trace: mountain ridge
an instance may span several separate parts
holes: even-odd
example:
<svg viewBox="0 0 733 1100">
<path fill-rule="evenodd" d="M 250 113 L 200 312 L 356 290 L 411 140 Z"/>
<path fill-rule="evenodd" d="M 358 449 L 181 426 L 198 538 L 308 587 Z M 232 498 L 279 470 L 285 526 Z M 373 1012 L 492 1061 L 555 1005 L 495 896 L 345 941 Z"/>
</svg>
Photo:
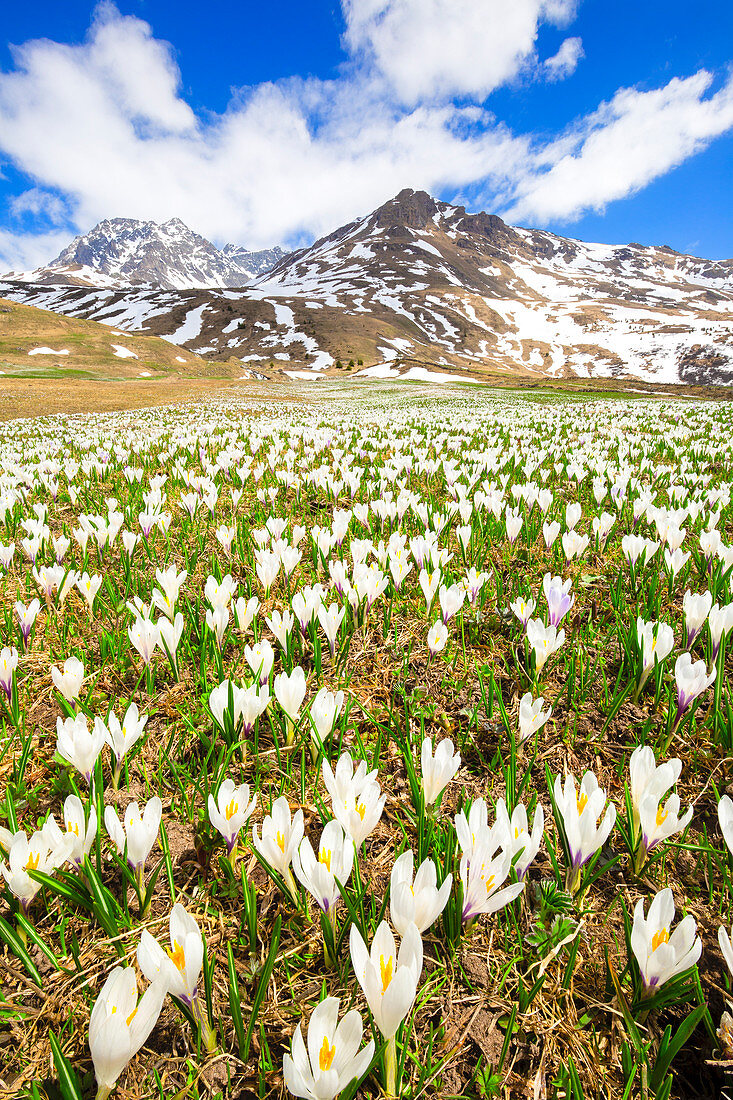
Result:
<svg viewBox="0 0 733 1100">
<path fill-rule="evenodd" d="M 235 287 L 246 285 L 284 257 L 286 252 L 278 247 L 256 251 L 229 244 L 219 249 L 207 239 L 191 230 L 180 218 L 174 217 L 162 223 L 126 218 L 103 219 L 86 234 L 78 235 L 48 264 L 30 272 L 8 273 L 4 278 L 16 281 L 47 284 L 66 283 L 77 285 L 120 288 L 144 284 L 163 289 L 202 289 L 210 287 Z"/>
<path fill-rule="evenodd" d="M 245 287 L 186 291 L 104 288 L 92 293 L 79 287 L 6 284 L 5 295 L 55 309 L 157 334 L 196 353 L 223 360 L 233 356 L 262 368 L 313 378 L 353 363 L 354 373 L 375 377 L 400 377 L 406 364 L 478 378 L 494 373 L 556 377 L 627 377 L 660 382 L 733 382 L 733 260 L 709 260 L 678 253 L 666 246 L 592 244 L 537 229 L 507 226 L 496 214 L 473 212 L 406 188 L 372 212 L 283 257 Z"/>
</svg>

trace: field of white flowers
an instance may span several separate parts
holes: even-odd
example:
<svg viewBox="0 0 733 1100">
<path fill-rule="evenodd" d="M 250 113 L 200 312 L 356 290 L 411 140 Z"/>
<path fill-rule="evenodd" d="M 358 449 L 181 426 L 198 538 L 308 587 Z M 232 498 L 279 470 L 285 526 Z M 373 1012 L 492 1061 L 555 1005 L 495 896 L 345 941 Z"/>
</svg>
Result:
<svg viewBox="0 0 733 1100">
<path fill-rule="evenodd" d="M 27 1097 L 405 1097 L 719 1097 L 733 1059 L 731 997 L 733 894 L 733 709 L 726 642 L 733 625 L 733 406 L 689 401 L 530 399 L 379 393 L 270 407 L 225 399 L 141 412 L 16 421 L 0 431 L 0 1094 Z"/>
</svg>

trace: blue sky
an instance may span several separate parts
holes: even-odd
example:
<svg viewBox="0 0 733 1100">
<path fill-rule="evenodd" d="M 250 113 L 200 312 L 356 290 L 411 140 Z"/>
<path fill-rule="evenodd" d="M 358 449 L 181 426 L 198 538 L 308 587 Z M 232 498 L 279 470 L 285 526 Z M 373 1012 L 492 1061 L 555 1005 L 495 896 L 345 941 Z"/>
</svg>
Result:
<svg viewBox="0 0 733 1100">
<path fill-rule="evenodd" d="M 176 216 L 218 243 L 301 244 L 373 208 L 404 187 L 423 187 L 439 197 L 586 240 L 666 244 L 707 257 L 733 257 L 733 220 L 729 214 L 733 161 L 733 8 L 725 0 L 606 2 L 599 0 L 312 0 L 200 4 L 139 0 L 95 4 L 41 1 L 4 10 L 5 39 L 0 51 L 0 269 L 28 267 L 49 259 L 73 236 L 107 216 L 165 219 Z"/>
</svg>

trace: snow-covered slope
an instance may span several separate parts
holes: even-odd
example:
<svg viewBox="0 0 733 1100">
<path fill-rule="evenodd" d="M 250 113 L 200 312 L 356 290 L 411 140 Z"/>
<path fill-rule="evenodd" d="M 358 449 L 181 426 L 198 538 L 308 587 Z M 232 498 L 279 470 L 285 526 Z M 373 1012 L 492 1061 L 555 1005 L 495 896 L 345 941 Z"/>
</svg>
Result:
<svg viewBox="0 0 733 1100">
<path fill-rule="evenodd" d="M 212 291 L 89 290 L 76 287 L 0 286 L 0 294 L 52 309 L 166 337 L 196 353 L 316 372 L 352 360 L 354 373 L 377 367 L 448 367 L 472 376 L 516 373 L 526 376 L 624 376 L 659 382 L 733 382 L 733 261 L 710 261 L 682 255 L 666 247 L 594 245 L 536 230 L 513 228 L 494 216 L 435 201 L 424 192 L 404 191 L 371 214 L 286 257 L 244 289 Z"/>
<path fill-rule="evenodd" d="M 103 220 L 88 233 L 78 237 L 45 267 L 26 273 L 10 273 L 6 278 L 45 284 L 63 282 L 72 284 L 102 287 L 122 287 L 142 283 L 165 289 L 180 289 L 242 286 L 273 266 L 286 255 L 280 247 L 254 252 L 230 244 L 219 250 L 208 240 L 190 230 L 180 219 L 174 218 L 162 224 L 123 218 Z"/>
</svg>

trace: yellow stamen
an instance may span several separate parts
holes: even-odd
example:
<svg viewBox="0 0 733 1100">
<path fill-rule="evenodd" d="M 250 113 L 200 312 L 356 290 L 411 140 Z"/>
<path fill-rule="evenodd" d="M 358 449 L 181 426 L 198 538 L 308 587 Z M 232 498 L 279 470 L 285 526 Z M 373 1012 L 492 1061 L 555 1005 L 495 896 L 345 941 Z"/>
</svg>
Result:
<svg viewBox="0 0 733 1100">
<path fill-rule="evenodd" d="M 173 950 L 167 948 L 167 952 L 171 960 L 180 972 L 185 968 L 185 952 L 182 946 L 176 941 L 173 942 Z"/>
<path fill-rule="evenodd" d="M 656 951 L 661 944 L 669 942 L 669 933 L 666 927 L 654 933 L 652 940 L 652 952 Z"/>
<path fill-rule="evenodd" d="M 231 819 L 238 811 L 238 800 L 232 799 L 226 808 L 225 812 L 227 821 L 231 820 Z"/>
<path fill-rule="evenodd" d="M 362 821 L 363 821 L 365 816 L 366 808 L 364 804 L 360 802 L 357 804 L 356 809 Z"/>
<path fill-rule="evenodd" d="M 394 960 L 392 956 L 389 957 L 386 963 L 383 954 L 380 958 L 380 969 L 382 981 L 382 993 L 385 994 L 393 976 L 393 970 Z"/>
<path fill-rule="evenodd" d="M 137 1010 L 137 1005 L 133 1010 L 131 1014 L 126 1018 L 126 1023 L 129 1028 L 130 1025 L 132 1020 L 136 1014 Z"/>
<path fill-rule="evenodd" d="M 278 846 L 283 853 L 285 849 L 285 838 L 283 834 L 278 831 L 276 839 Z"/>
<path fill-rule="evenodd" d="M 487 879 L 485 885 L 486 885 L 487 895 L 491 891 L 496 877 L 492 875 Z"/>
<path fill-rule="evenodd" d="M 329 851 L 324 851 L 319 854 L 319 862 L 326 866 L 327 869 L 330 873 L 331 850 L 327 850 Z"/>
<path fill-rule="evenodd" d="M 79 835 L 79 829 L 77 823 L 69 822 L 67 826 L 67 831 L 72 833 L 78 837 Z"/>
<path fill-rule="evenodd" d="M 581 815 L 588 801 L 588 796 L 585 792 L 581 792 L 581 794 L 576 798 L 578 814 Z"/>
<path fill-rule="evenodd" d="M 335 1045 L 329 1045 L 327 1036 L 324 1036 L 322 1046 L 319 1055 L 319 1066 L 322 1073 L 330 1069 L 335 1056 Z"/>
<path fill-rule="evenodd" d="M 661 827 L 668 815 L 668 811 L 660 806 L 657 811 L 656 818 L 656 823 L 657 827 Z"/>
<path fill-rule="evenodd" d="M 35 855 L 30 855 L 26 864 L 26 869 L 37 870 L 39 865 L 40 857 L 40 852 Z"/>
</svg>

